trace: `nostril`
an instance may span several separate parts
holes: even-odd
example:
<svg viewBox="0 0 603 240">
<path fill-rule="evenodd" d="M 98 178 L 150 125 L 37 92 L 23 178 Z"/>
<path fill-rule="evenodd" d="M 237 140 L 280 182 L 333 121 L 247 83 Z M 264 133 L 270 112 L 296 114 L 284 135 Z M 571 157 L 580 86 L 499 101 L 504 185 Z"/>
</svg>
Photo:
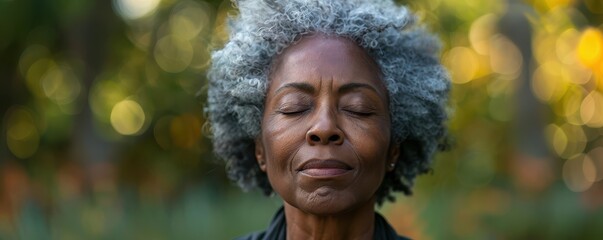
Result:
<svg viewBox="0 0 603 240">
<path fill-rule="evenodd" d="M 315 135 L 311 135 L 310 138 L 311 140 L 315 142 L 319 142 L 320 140 L 320 138 L 319 137 Z"/>
<path fill-rule="evenodd" d="M 329 141 L 334 142 L 339 140 L 340 138 L 340 136 L 338 135 L 331 135 L 333 136 L 329 137 Z"/>
</svg>

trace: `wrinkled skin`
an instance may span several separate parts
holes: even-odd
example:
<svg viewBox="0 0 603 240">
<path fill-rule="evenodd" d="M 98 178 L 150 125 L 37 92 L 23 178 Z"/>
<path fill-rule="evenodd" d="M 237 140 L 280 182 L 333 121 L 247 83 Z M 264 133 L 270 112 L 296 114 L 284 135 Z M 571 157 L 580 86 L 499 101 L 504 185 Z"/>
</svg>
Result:
<svg viewBox="0 0 603 240">
<path fill-rule="evenodd" d="M 350 239 L 372 237 L 375 194 L 387 172 L 392 170 L 399 153 L 399 147 L 391 142 L 388 93 L 381 79 L 379 68 L 364 50 L 348 39 L 317 34 L 308 36 L 288 48 L 275 59 L 265 102 L 261 134 L 256 140 L 256 157 L 261 169 L 266 172 L 271 185 L 285 202 L 285 211 L 288 224 L 288 237 L 295 238 L 311 237 L 316 239 L 333 237 Z"/>
</svg>

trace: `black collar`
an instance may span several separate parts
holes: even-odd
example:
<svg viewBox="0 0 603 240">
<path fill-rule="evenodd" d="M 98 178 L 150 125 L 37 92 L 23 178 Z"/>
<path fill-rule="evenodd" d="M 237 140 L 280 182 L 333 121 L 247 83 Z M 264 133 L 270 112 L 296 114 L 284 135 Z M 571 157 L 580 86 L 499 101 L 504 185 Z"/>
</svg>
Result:
<svg viewBox="0 0 603 240">
<path fill-rule="evenodd" d="M 237 240 L 286 240 L 286 220 L 283 206 L 276 213 L 267 229 L 265 231 L 253 233 L 248 235 L 237 238 Z M 375 213 L 375 229 L 373 237 L 374 240 L 410 240 L 404 237 L 398 236 L 394 229 L 388 223 L 379 213 Z"/>
</svg>

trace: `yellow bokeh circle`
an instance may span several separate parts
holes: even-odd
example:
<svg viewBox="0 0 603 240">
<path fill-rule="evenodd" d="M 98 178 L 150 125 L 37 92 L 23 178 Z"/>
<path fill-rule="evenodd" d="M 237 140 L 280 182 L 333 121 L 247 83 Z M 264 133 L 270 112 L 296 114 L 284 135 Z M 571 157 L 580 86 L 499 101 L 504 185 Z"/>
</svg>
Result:
<svg viewBox="0 0 603 240">
<path fill-rule="evenodd" d="M 133 100 L 124 100 L 116 104 L 115 104 L 111 112 L 110 119 L 111 124 L 115 130 L 119 133 L 123 135 L 134 135 L 138 134 L 144 125 L 146 116 L 144 111 L 139 103 Z"/>
<path fill-rule="evenodd" d="M 599 30 L 595 28 L 586 28 L 583 32 L 578 43 L 577 50 L 577 56 L 579 61 L 584 65 L 590 68 L 593 68 L 599 66 L 601 61 L 603 61 L 603 33 Z"/>
</svg>

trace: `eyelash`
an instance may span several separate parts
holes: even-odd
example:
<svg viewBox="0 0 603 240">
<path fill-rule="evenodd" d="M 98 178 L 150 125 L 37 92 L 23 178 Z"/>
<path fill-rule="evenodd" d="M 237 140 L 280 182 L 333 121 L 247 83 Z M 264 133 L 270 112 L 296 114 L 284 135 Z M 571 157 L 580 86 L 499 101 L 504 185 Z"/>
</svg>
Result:
<svg viewBox="0 0 603 240">
<path fill-rule="evenodd" d="M 275 111 L 277 114 L 281 114 L 287 116 L 298 116 L 303 114 L 310 110 L 312 107 L 306 104 L 285 104 Z M 362 105 L 349 105 L 347 106 L 342 106 L 340 109 L 341 111 L 354 117 L 369 117 L 375 114 L 375 109 Z"/>
<path fill-rule="evenodd" d="M 303 113 L 307 111 L 307 109 L 305 109 L 301 110 L 289 111 L 284 111 L 278 110 L 277 113 L 285 115 L 298 115 Z"/>
<path fill-rule="evenodd" d="M 294 115 L 298 115 L 303 113 L 310 109 L 309 107 L 302 105 L 294 105 L 296 106 L 292 106 L 282 107 L 276 111 L 276 112 L 280 114 L 292 116 Z"/>
<path fill-rule="evenodd" d="M 369 112 L 357 111 L 353 110 L 343 109 L 343 111 L 349 114 L 353 115 L 357 117 L 368 117 L 374 115 L 374 112 L 370 111 Z M 299 110 L 289 111 L 284 111 L 280 110 L 276 111 L 277 113 L 282 114 L 288 116 L 293 116 L 300 115 L 308 111 L 310 109 L 303 109 Z"/>
<path fill-rule="evenodd" d="M 361 117 L 366 117 L 374 115 L 374 112 L 370 111 L 365 111 L 367 112 L 354 110 L 344 109 L 344 111 L 353 115 Z"/>
</svg>

